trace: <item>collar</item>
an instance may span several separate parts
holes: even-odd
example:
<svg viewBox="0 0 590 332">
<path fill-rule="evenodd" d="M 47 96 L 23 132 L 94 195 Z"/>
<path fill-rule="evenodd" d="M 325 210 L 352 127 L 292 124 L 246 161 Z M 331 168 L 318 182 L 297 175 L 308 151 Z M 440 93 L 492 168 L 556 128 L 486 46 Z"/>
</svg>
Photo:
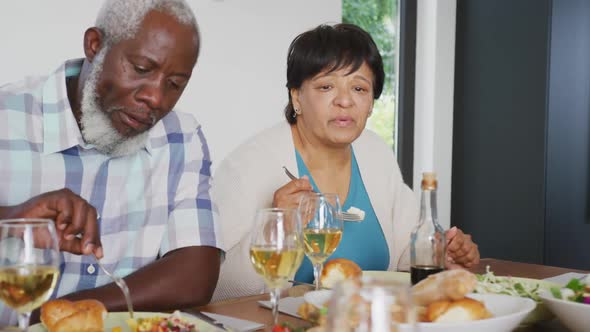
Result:
<svg viewBox="0 0 590 332">
<path fill-rule="evenodd" d="M 76 146 L 80 146 L 84 149 L 93 149 L 94 146 L 85 142 L 73 113 L 67 94 L 66 79 L 72 77 L 79 76 L 84 58 L 69 60 L 63 63 L 57 70 L 47 77 L 42 89 L 43 131 L 44 142 L 43 147 L 43 154 L 46 155 L 63 151 Z M 151 141 L 148 137 L 144 149 L 151 155 Z"/>
<path fill-rule="evenodd" d="M 77 123 L 72 111 L 70 103 L 67 96 L 66 77 L 79 75 L 83 61 L 83 59 L 67 60 L 54 72 L 47 78 L 42 88 L 43 134 L 44 139 L 43 148 L 43 154 L 47 155 L 65 150 L 77 145 L 84 147 L 88 146 L 84 141 Z"/>
</svg>

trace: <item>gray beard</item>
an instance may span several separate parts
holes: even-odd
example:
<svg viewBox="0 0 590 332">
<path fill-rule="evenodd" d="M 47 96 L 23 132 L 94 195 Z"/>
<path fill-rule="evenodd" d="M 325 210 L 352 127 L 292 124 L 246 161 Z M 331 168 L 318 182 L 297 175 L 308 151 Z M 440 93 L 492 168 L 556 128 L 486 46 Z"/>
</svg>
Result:
<svg viewBox="0 0 590 332">
<path fill-rule="evenodd" d="M 145 147 L 148 137 L 148 131 L 136 135 L 131 137 L 126 137 L 119 133 L 114 127 L 109 116 L 111 113 L 121 107 L 112 107 L 104 112 L 98 104 L 98 98 L 96 86 L 102 70 L 105 56 L 109 47 L 104 47 L 94 58 L 92 69 L 85 83 L 82 96 L 81 107 L 81 119 L 82 135 L 86 143 L 92 144 L 100 152 L 112 157 L 119 157 L 133 154 Z"/>
</svg>

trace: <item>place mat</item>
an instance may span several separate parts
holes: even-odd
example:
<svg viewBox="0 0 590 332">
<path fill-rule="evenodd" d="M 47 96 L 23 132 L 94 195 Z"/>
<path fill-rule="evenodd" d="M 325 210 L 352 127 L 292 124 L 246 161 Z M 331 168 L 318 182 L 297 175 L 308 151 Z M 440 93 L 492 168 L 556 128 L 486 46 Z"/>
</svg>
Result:
<svg viewBox="0 0 590 332">
<path fill-rule="evenodd" d="M 279 312 L 298 318 L 302 317 L 296 313 L 298 309 L 304 302 L 304 297 L 286 297 L 279 300 Z M 258 301 L 258 304 L 263 307 L 270 309 L 272 309 L 271 302 L 269 301 Z"/>
</svg>

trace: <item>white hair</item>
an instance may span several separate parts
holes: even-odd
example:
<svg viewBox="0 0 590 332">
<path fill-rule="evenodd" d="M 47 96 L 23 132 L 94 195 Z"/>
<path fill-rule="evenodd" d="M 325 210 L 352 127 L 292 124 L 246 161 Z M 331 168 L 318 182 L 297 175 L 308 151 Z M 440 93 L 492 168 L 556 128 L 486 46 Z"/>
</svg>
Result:
<svg viewBox="0 0 590 332">
<path fill-rule="evenodd" d="M 93 61 L 93 66 L 84 86 L 83 91 L 81 105 L 81 124 L 83 137 L 86 142 L 94 145 L 97 150 L 107 155 L 114 157 L 118 157 L 133 154 L 145 146 L 148 139 L 148 131 L 143 132 L 131 137 L 125 137 L 116 130 L 112 124 L 110 117 L 120 107 L 113 107 L 107 110 L 103 110 L 98 104 L 98 95 L 96 89 L 99 77 L 102 71 L 105 56 L 108 51 L 108 47 L 103 47 L 95 57 Z"/>
<path fill-rule="evenodd" d="M 97 17 L 95 24 L 105 35 L 107 45 L 111 45 L 122 40 L 132 39 L 136 34 L 141 23 L 145 17 L 150 11 L 154 10 L 166 13 L 172 16 L 181 24 L 192 26 L 195 31 L 195 42 L 198 46 L 198 26 L 193 12 L 188 4 L 183 0 L 106 0 L 103 5 Z"/>
</svg>

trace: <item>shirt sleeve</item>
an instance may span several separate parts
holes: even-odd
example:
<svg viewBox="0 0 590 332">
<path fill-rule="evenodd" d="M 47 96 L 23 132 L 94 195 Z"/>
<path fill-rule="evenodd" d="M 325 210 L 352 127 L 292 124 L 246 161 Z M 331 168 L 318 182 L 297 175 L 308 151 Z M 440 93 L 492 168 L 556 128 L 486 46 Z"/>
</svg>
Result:
<svg viewBox="0 0 590 332">
<path fill-rule="evenodd" d="M 160 248 L 160 257 L 175 249 L 191 246 L 209 246 L 225 250 L 223 245 L 218 223 L 219 217 L 211 198 L 211 162 L 207 143 L 200 125 L 192 135 L 178 134 L 182 136 L 175 140 L 169 141 L 170 147 L 170 177 L 168 183 L 169 187 L 176 187 L 173 201 L 169 207 L 168 222 Z"/>
</svg>

